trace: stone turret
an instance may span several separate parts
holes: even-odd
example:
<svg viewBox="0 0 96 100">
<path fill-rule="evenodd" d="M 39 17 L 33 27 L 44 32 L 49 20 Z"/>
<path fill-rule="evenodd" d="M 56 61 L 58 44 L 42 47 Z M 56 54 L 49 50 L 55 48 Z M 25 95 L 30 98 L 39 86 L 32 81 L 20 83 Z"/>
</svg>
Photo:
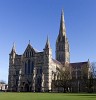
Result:
<svg viewBox="0 0 96 100">
<path fill-rule="evenodd" d="M 8 89 L 9 91 L 13 91 L 14 83 L 14 77 L 13 77 L 15 74 L 15 62 L 16 52 L 15 43 L 14 43 L 10 54 L 9 55 L 9 69 L 8 82 Z"/>
<path fill-rule="evenodd" d="M 48 62 L 49 64 L 49 60 L 52 59 L 52 51 L 48 37 L 47 38 L 46 44 L 44 50 L 44 55 Z"/>
<path fill-rule="evenodd" d="M 10 63 L 13 64 L 14 64 L 14 60 L 16 55 L 16 51 L 15 44 L 14 42 L 10 55 L 9 53 L 10 58 L 8 59 L 10 59 Z"/>
<path fill-rule="evenodd" d="M 47 92 L 51 90 L 51 71 L 52 67 L 51 69 L 52 55 L 52 50 L 50 46 L 50 43 L 48 38 L 47 36 L 46 46 L 45 44 L 44 53 L 44 60 L 43 73 L 42 83 L 43 82 L 42 86 L 43 88 L 42 87 L 43 91 Z"/>
</svg>

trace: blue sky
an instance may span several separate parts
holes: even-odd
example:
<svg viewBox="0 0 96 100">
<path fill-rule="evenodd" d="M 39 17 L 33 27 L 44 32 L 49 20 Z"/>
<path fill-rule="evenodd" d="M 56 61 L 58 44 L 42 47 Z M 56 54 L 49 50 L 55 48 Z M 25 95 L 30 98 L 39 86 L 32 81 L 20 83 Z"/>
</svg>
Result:
<svg viewBox="0 0 96 100">
<path fill-rule="evenodd" d="M 66 27 L 66 31 L 70 46 L 70 53 L 71 59 L 70 57 L 71 62 L 74 62 L 87 61 L 89 58 L 91 62 L 96 61 L 96 12 L 96 0 L 0 0 L 0 49 L 0 80 L 3 80 L 7 82 L 8 75 L 9 59 L 9 54 L 12 48 L 13 42 L 15 42 L 16 46 L 16 52 L 19 54 L 23 54 L 24 51 L 28 44 L 29 40 L 30 40 L 33 47 L 40 51 L 42 51 L 45 45 L 46 39 L 48 34 L 50 41 L 51 45 L 53 54 L 53 58 L 55 58 L 55 44 L 56 40 L 59 30 L 61 11 L 62 8 L 64 11 Z"/>
</svg>

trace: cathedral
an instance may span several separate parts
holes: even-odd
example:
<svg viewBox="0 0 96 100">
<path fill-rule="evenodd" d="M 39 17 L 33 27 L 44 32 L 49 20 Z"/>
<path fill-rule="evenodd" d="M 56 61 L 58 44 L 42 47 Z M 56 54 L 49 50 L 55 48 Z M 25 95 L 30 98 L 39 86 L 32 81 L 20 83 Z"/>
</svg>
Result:
<svg viewBox="0 0 96 100">
<path fill-rule="evenodd" d="M 17 54 L 15 49 L 15 45 L 13 45 L 11 52 L 9 55 L 9 67 L 8 84 L 8 90 L 10 91 L 27 92 L 32 92 L 30 91 L 37 92 L 46 92 L 53 91 L 57 90 L 53 88 L 52 81 L 55 79 L 53 78 L 58 76 L 55 74 L 54 76 L 54 73 L 57 73 L 57 68 L 61 68 L 62 67 L 67 63 L 71 65 L 71 67 L 75 70 L 72 70 L 72 78 L 75 79 L 73 78 L 77 79 L 81 77 L 82 69 L 83 65 L 87 67 L 89 72 L 89 60 L 85 62 L 71 63 L 70 62 L 70 52 L 68 39 L 66 35 L 66 30 L 64 18 L 64 14 L 63 9 L 61 13 L 60 26 L 59 33 L 56 42 L 56 59 L 53 59 L 52 56 L 52 51 L 48 37 L 47 36 L 47 41 L 46 41 L 44 49 L 40 52 L 36 51 L 29 42 L 29 43 L 24 52 L 22 55 Z M 73 82 L 72 90 L 73 92 L 77 92 L 78 91 L 78 82 Z M 82 87 L 79 86 L 79 87 L 82 91 Z M 81 84 L 80 81 L 79 84 Z M 76 85 L 77 87 L 75 87 Z"/>
</svg>

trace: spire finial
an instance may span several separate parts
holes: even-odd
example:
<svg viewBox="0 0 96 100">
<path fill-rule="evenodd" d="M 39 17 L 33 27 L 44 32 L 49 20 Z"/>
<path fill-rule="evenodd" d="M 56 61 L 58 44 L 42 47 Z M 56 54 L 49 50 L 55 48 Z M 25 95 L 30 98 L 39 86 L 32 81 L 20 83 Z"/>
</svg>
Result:
<svg viewBox="0 0 96 100">
<path fill-rule="evenodd" d="M 89 62 L 90 62 L 89 58 L 88 61 Z"/>
<path fill-rule="evenodd" d="M 13 41 L 13 45 L 11 53 L 15 52 L 16 53 L 15 41 L 14 43 Z"/>
<path fill-rule="evenodd" d="M 15 41 L 14 43 L 13 41 L 13 48 L 12 48 L 15 52 L 16 50 Z"/>
<path fill-rule="evenodd" d="M 61 15 L 64 16 L 64 12 L 62 8 L 61 13 Z"/>
<path fill-rule="evenodd" d="M 50 48 L 50 44 L 49 39 L 47 34 L 47 39 L 46 43 L 45 48 Z"/>
<path fill-rule="evenodd" d="M 59 33 L 63 35 L 63 37 L 66 33 L 65 23 L 64 18 L 64 12 L 62 8 L 61 15 L 60 28 Z"/>
<path fill-rule="evenodd" d="M 47 42 L 49 42 L 49 38 L 47 34 Z"/>
<path fill-rule="evenodd" d="M 29 46 L 30 44 L 30 39 L 29 41 Z"/>
</svg>

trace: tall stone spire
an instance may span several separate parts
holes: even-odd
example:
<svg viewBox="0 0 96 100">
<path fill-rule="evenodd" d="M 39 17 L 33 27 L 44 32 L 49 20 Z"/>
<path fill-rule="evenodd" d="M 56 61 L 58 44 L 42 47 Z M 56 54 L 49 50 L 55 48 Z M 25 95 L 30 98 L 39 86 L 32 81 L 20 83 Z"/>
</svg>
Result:
<svg viewBox="0 0 96 100">
<path fill-rule="evenodd" d="M 61 16 L 60 25 L 59 34 L 56 41 L 56 60 L 57 60 L 62 63 L 64 63 L 68 62 L 69 63 L 70 62 L 70 58 L 69 45 L 68 40 L 66 34 L 66 30 L 64 18 L 64 13 L 62 9 Z"/>
<path fill-rule="evenodd" d="M 47 35 L 47 39 L 46 43 L 45 48 L 52 48 L 50 46 L 50 42 L 48 37 Z"/>
<path fill-rule="evenodd" d="M 66 34 L 66 30 L 64 18 L 64 12 L 62 8 L 61 16 L 60 25 L 59 34 L 63 36 L 67 35 Z"/>
</svg>

